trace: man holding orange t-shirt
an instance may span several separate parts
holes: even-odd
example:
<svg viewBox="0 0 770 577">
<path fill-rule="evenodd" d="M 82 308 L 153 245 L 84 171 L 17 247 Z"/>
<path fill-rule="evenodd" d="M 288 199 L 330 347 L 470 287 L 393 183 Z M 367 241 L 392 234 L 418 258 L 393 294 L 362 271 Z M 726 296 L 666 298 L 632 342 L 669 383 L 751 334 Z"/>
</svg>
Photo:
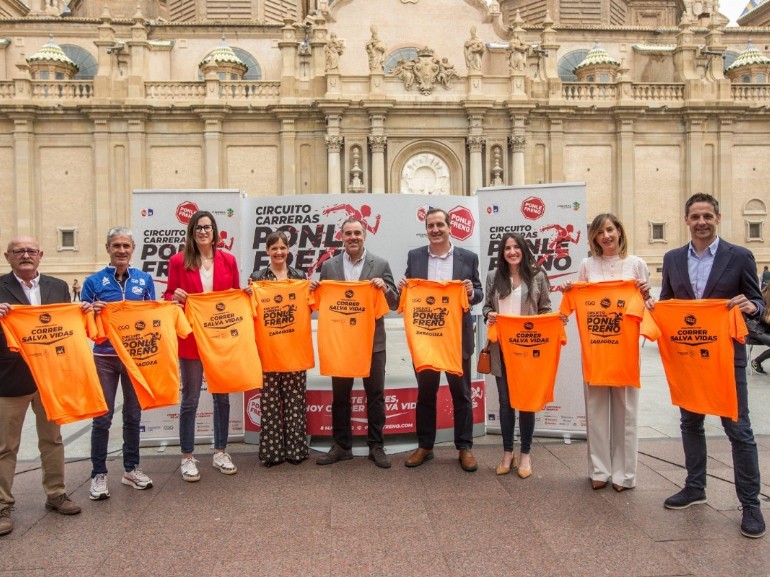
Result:
<svg viewBox="0 0 770 577">
<path fill-rule="evenodd" d="M 763 313 L 764 307 L 759 288 L 754 257 L 748 250 L 725 241 L 717 235 L 720 216 L 718 201 L 711 195 L 699 193 L 692 196 L 685 204 L 685 221 L 692 237 L 689 244 L 664 254 L 661 299 L 727 299 L 728 310 L 736 306 L 746 316 L 755 318 Z M 749 417 L 746 371 L 747 357 L 745 345 L 734 340 L 734 366 L 738 407 L 738 421 L 722 417 L 722 424 L 732 446 L 733 461 L 736 492 L 742 507 L 741 533 L 746 537 L 759 538 L 765 535 L 765 524 L 759 503 L 760 479 L 757 449 Z M 681 429 L 687 475 L 684 487 L 681 491 L 665 500 L 664 506 L 669 509 L 683 509 L 706 502 L 706 476 L 707 452 L 703 415 L 681 408 Z"/>
</svg>

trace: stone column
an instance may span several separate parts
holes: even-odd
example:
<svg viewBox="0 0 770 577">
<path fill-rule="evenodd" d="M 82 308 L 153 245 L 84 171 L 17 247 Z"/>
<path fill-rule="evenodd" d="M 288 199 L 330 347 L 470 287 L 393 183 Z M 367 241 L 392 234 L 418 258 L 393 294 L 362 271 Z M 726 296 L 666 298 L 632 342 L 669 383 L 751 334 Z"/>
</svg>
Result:
<svg viewBox="0 0 770 577">
<path fill-rule="evenodd" d="M 550 159 L 549 168 L 546 172 L 549 176 L 549 182 L 564 182 L 564 131 L 563 118 L 557 117 L 553 117 L 549 119 L 550 121 Z"/>
<path fill-rule="evenodd" d="M 466 138 L 467 145 L 470 153 L 469 176 L 469 193 L 473 195 L 477 189 L 483 186 L 483 176 L 482 153 L 486 138 L 481 135 L 471 135 Z"/>
<path fill-rule="evenodd" d="M 37 219 L 34 190 L 34 116 L 30 114 L 9 114 L 14 124 L 13 135 L 16 212 L 16 235 L 37 236 Z"/>
<path fill-rule="evenodd" d="M 615 211 L 624 226 L 628 239 L 628 247 L 635 248 L 635 213 L 634 198 L 635 194 L 634 175 L 634 126 L 635 118 L 625 115 L 616 117 L 616 128 L 618 153 L 615 167 L 617 175 L 615 196 L 617 204 Z"/>
<path fill-rule="evenodd" d="M 327 134 L 325 140 L 327 147 L 327 171 L 328 194 L 338 194 L 342 193 L 341 169 L 340 153 L 344 140 L 342 136 L 338 134 L 331 135 Z"/>
<path fill-rule="evenodd" d="M 526 136 L 522 134 L 515 134 L 510 137 L 510 143 L 513 153 L 512 176 L 512 184 L 516 186 L 525 184 L 526 180 L 525 157 L 524 153 L 527 141 Z"/>
<path fill-rule="evenodd" d="M 208 114 L 202 115 L 204 126 L 204 149 L 205 157 L 204 164 L 205 168 L 204 173 L 204 181 L 207 188 L 222 188 L 220 168 L 222 163 L 222 114 Z"/>
<path fill-rule="evenodd" d="M 120 198 L 111 194 L 112 188 L 110 181 L 110 145 L 109 122 L 108 115 L 100 115 L 92 117 L 93 125 L 94 157 L 95 217 L 95 224 L 97 231 L 106 231 L 110 226 L 112 221 L 129 222 L 130 217 L 125 198 Z"/>
<path fill-rule="evenodd" d="M 280 133 L 281 153 L 281 194 L 286 195 L 292 195 L 296 194 L 296 174 L 297 170 L 296 163 L 296 140 L 295 117 L 281 117 L 281 129 Z"/>
<path fill-rule="evenodd" d="M 371 193 L 381 194 L 386 192 L 385 187 L 385 151 L 388 138 L 384 135 L 369 135 L 368 140 L 371 151 Z"/>
<path fill-rule="evenodd" d="M 146 188 L 147 178 L 146 135 L 146 121 L 147 119 L 145 115 L 135 115 L 128 118 L 128 144 L 129 168 L 128 172 L 129 176 L 129 191 L 136 189 Z"/>
<path fill-rule="evenodd" d="M 733 238 L 733 219 L 728 216 L 734 214 L 732 205 L 733 200 L 732 188 L 733 184 L 732 172 L 733 162 L 734 125 L 735 117 L 723 116 L 720 119 L 719 129 L 718 152 L 717 156 L 719 160 L 718 177 L 713 194 L 720 202 L 720 211 L 722 215 L 729 215 L 721 220 L 720 229 L 720 235 L 726 238 Z M 738 221 L 739 227 L 743 221 Z M 739 228 L 736 234 L 741 233 Z"/>
<path fill-rule="evenodd" d="M 710 192 L 704 190 L 703 168 L 704 124 L 706 117 L 701 115 L 696 116 L 686 116 L 686 126 L 685 130 L 686 142 L 686 177 L 684 185 L 684 190 L 687 198 L 697 192 Z"/>
</svg>

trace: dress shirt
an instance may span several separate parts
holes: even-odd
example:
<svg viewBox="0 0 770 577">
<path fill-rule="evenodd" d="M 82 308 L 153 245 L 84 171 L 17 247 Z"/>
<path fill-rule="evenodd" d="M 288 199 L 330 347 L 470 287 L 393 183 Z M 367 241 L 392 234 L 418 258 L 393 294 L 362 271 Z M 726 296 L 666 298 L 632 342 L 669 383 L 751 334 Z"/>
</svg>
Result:
<svg viewBox="0 0 770 577">
<path fill-rule="evenodd" d="M 454 245 L 450 244 L 450 250 L 444 255 L 434 255 L 428 247 L 428 280 L 435 281 L 447 281 L 452 280 L 453 274 L 453 257 Z"/>
<path fill-rule="evenodd" d="M 698 256 L 691 241 L 688 248 L 688 271 L 689 277 L 696 299 L 701 299 L 705 289 L 710 273 L 712 269 L 719 242 L 719 237 L 717 237 L 712 244 L 708 246 L 701 256 Z"/>
<path fill-rule="evenodd" d="M 13 274 L 20 284 L 30 304 L 37 306 L 42 305 L 40 288 L 39 284 L 40 280 L 40 274 L 38 273 L 35 278 L 30 281 L 31 286 L 28 286 L 26 281 Z"/>
<path fill-rule="evenodd" d="M 366 251 L 365 248 L 361 256 L 361 257 L 354 262 L 346 251 L 343 254 L 343 266 L 346 281 L 359 281 L 366 255 Z"/>
</svg>

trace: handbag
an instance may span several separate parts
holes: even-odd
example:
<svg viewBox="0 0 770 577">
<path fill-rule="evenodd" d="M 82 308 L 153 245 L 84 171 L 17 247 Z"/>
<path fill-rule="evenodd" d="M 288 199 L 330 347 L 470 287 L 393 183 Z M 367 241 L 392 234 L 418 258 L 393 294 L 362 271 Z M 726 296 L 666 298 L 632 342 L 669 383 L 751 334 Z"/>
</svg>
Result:
<svg viewBox="0 0 770 577">
<path fill-rule="evenodd" d="M 487 341 L 485 347 L 480 350 L 478 354 L 477 368 L 477 372 L 483 374 L 491 374 L 491 360 L 490 345 L 490 341 Z"/>
<path fill-rule="evenodd" d="M 758 319 L 751 318 L 746 320 L 746 325 L 749 332 L 751 334 L 763 335 L 770 331 L 770 326 L 762 320 Z"/>
</svg>

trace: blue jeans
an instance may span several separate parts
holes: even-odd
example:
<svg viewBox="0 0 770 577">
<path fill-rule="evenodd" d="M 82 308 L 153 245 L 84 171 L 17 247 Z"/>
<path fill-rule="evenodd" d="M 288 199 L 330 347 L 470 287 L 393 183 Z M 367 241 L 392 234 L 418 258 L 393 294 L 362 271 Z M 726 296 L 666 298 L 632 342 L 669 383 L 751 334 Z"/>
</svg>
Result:
<svg viewBox="0 0 770 577">
<path fill-rule="evenodd" d="M 128 373 L 123 364 L 117 356 L 94 355 L 95 365 L 108 409 L 108 413 L 93 419 L 91 441 L 92 478 L 99 474 L 107 474 L 106 459 L 108 450 L 109 434 L 114 412 L 118 383 L 120 382 L 123 392 L 123 448 L 122 446 L 124 468 L 126 472 L 131 471 L 139 465 L 140 457 L 139 453 L 141 408 Z"/>
<path fill-rule="evenodd" d="M 504 451 L 511 452 L 514 450 L 514 438 L 515 410 L 511 407 L 507 382 L 507 373 L 502 354 L 500 356 L 502 376 L 496 377 L 500 408 L 499 407 L 501 429 Z M 521 448 L 521 453 L 526 454 L 530 453 L 534 430 L 535 422 L 535 412 L 519 411 L 519 424 Z"/>
<path fill-rule="evenodd" d="M 722 424 L 732 446 L 735 489 L 742 506 L 759 507 L 760 478 L 757 449 L 749 417 L 747 386 L 745 367 L 735 366 L 738 407 L 738 422 L 733 422 L 730 418 L 721 417 Z M 706 490 L 707 449 L 704 428 L 704 415 L 681 409 L 681 428 L 686 467 L 688 472 L 684 486 Z"/>
<path fill-rule="evenodd" d="M 192 453 L 194 448 L 196 415 L 202 386 L 203 374 L 202 362 L 198 359 L 180 359 L 180 365 L 182 386 L 179 422 L 181 452 L 185 454 Z M 214 445 L 215 450 L 222 451 L 226 449 L 228 437 L 230 408 L 229 394 L 212 393 L 213 401 Z"/>
</svg>

